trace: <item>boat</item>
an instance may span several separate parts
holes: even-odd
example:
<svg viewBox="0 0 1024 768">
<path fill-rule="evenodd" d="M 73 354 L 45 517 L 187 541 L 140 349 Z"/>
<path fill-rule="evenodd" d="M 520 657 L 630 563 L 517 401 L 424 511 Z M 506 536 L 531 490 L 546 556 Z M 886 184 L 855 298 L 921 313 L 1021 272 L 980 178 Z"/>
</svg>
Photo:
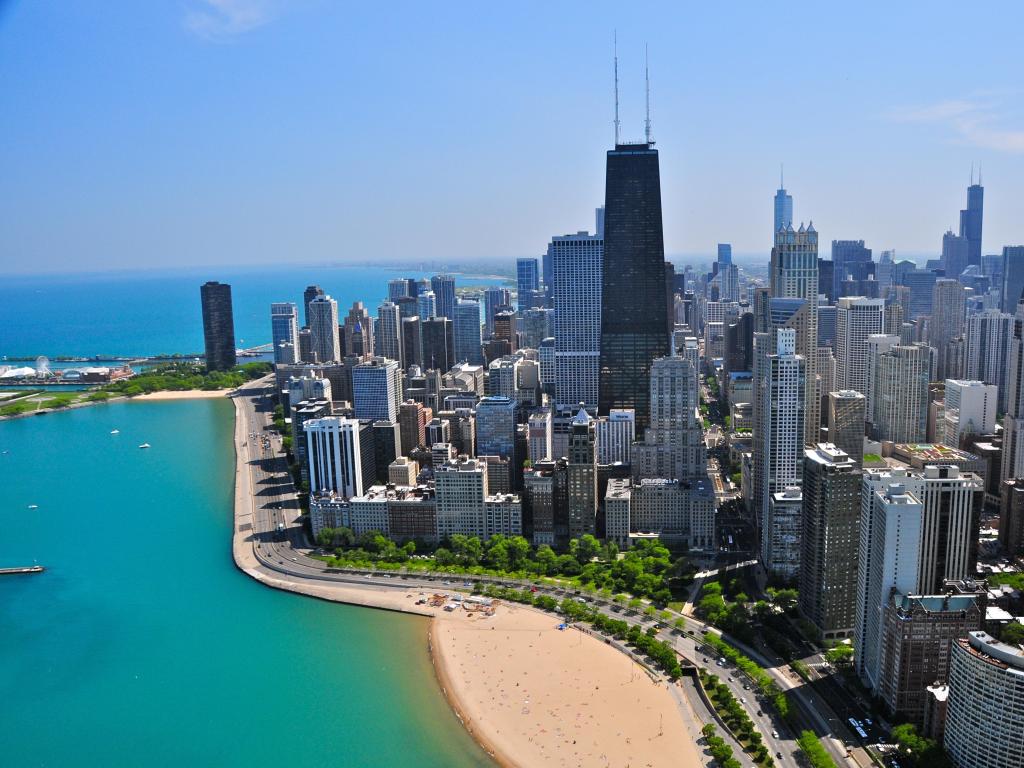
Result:
<svg viewBox="0 0 1024 768">
<path fill-rule="evenodd" d="M 119 430 L 115 428 L 116 429 L 111 430 L 110 434 L 113 435 L 119 434 Z"/>
<path fill-rule="evenodd" d="M 38 505 L 36 504 L 29 504 L 27 508 L 31 510 L 38 509 Z"/>
<path fill-rule="evenodd" d="M 147 449 L 151 447 L 149 443 L 144 443 L 137 446 L 141 449 Z"/>
<path fill-rule="evenodd" d="M 0 575 L 8 575 L 31 574 L 44 572 L 45 567 L 37 564 L 32 566 L 7 568 L 0 568 Z"/>
</svg>

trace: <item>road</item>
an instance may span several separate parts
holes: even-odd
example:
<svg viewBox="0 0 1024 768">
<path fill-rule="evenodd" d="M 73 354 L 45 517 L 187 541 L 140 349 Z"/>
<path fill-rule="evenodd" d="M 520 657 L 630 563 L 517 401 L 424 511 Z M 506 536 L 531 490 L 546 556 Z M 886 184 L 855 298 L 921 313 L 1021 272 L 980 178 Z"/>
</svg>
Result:
<svg viewBox="0 0 1024 768">
<path fill-rule="evenodd" d="M 280 438 L 272 429 L 271 377 L 244 385 L 235 396 L 249 429 L 239 449 L 248 454 L 248 477 L 253 499 L 253 550 L 265 573 L 279 578 L 284 575 L 297 582 L 315 583 L 332 582 L 366 585 L 407 591 L 411 589 L 436 590 L 439 585 L 454 586 L 453 577 L 366 573 L 351 569 L 331 569 L 321 560 L 310 557 L 314 552 L 306 534 L 294 486 L 289 473 Z M 744 689 L 744 682 L 735 670 L 717 665 L 713 656 L 696 652 L 703 631 L 721 633 L 691 616 L 686 616 L 687 628 L 693 635 L 677 633 L 666 628 L 659 633 L 659 638 L 671 642 L 686 660 L 723 680 L 745 708 L 773 755 L 780 753 L 784 756 L 775 762 L 786 768 L 797 768 L 795 735 L 753 691 Z M 770 667 L 769 672 L 784 689 L 795 689 L 795 695 L 806 703 L 805 710 L 833 713 L 822 700 L 778 669 Z M 650 619 L 612 602 L 598 599 L 590 601 L 607 614 L 634 624 L 649 625 Z M 559 598 L 574 595 L 570 590 L 537 585 L 538 591 Z M 532 586 L 515 580 L 474 576 L 472 580 L 518 586 Z M 835 733 L 838 720 L 834 715 L 827 719 L 817 714 L 821 730 Z M 826 741 L 837 758 L 845 755 L 845 750 Z M 762 655 L 752 649 L 741 649 L 754 658 Z"/>
</svg>

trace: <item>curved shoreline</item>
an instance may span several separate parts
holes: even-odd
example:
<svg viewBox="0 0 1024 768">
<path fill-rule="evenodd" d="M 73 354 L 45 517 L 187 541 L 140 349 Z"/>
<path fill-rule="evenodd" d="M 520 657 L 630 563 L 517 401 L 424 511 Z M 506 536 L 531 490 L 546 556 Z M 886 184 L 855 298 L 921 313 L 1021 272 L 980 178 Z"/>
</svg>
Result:
<svg viewBox="0 0 1024 768">
<path fill-rule="evenodd" d="M 450 708 L 482 750 L 500 767 L 565 765 L 637 765 L 694 768 L 701 765 L 696 743 L 686 731 L 694 725 L 681 715 L 671 691 L 648 676 L 627 655 L 582 631 L 558 629 L 559 619 L 531 607 L 502 603 L 496 615 L 485 619 L 465 610 L 442 614 L 434 607 L 415 605 L 415 596 L 423 587 L 397 588 L 275 575 L 257 559 L 252 536 L 255 499 L 251 493 L 248 460 L 241 447 L 246 443 L 250 425 L 236 394 L 234 444 L 236 460 L 232 552 L 236 568 L 265 586 L 329 601 L 429 617 L 428 649 L 435 677 Z"/>
</svg>

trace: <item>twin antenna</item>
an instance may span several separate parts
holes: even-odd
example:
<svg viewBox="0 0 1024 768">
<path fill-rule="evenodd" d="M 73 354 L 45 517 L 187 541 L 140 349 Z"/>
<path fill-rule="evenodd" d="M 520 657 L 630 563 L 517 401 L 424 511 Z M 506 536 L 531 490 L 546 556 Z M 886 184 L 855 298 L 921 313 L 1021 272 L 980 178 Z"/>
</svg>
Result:
<svg viewBox="0 0 1024 768">
<path fill-rule="evenodd" d="M 614 126 L 616 147 L 620 144 L 619 93 L 618 63 L 617 48 L 617 30 L 614 36 L 614 83 L 615 111 Z M 650 110 L 650 92 L 648 50 L 645 44 L 645 140 L 648 145 L 653 144 L 651 127 Z"/>
</svg>

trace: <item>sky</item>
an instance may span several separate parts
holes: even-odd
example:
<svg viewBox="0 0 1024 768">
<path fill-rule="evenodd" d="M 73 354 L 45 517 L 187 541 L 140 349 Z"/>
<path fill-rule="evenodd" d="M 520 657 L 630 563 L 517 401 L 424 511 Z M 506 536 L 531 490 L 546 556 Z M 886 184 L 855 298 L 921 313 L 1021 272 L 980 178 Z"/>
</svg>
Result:
<svg viewBox="0 0 1024 768">
<path fill-rule="evenodd" d="M 986 191 L 984 251 L 1024 241 L 1024 62 L 1019 53 L 1024 3 L 707 3 L 605 3 L 333 2 L 329 0 L 75 0 L 0 2 L 0 274 L 232 265 L 431 261 L 509 264 L 516 256 L 541 255 L 552 235 L 593 228 L 593 209 L 604 200 L 604 154 L 613 142 L 613 35 L 618 39 L 623 139 L 643 136 L 645 44 L 649 51 L 653 132 L 660 151 L 666 252 L 678 262 L 713 253 L 717 242 L 732 242 L 735 254 L 766 260 L 771 247 L 772 203 L 782 162 L 797 221 L 812 219 L 823 240 L 864 239 L 870 247 L 920 259 L 938 254 L 943 231 L 956 226 L 973 164 L 981 167 Z"/>
</svg>

